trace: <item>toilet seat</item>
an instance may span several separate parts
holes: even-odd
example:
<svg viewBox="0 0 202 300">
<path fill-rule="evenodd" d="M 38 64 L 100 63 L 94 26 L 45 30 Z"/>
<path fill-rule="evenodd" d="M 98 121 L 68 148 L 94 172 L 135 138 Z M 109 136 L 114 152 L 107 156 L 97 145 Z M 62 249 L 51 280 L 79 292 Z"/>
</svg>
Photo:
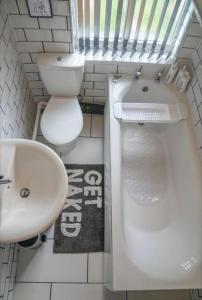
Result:
<svg viewBox="0 0 202 300">
<path fill-rule="evenodd" d="M 77 97 L 58 97 L 52 96 L 48 102 L 42 115 L 41 120 L 41 130 L 43 135 L 47 141 L 53 144 L 58 146 L 66 144 L 71 142 L 76 139 L 79 135 L 82 129 L 83 125 L 83 118 L 80 106 Z"/>
</svg>

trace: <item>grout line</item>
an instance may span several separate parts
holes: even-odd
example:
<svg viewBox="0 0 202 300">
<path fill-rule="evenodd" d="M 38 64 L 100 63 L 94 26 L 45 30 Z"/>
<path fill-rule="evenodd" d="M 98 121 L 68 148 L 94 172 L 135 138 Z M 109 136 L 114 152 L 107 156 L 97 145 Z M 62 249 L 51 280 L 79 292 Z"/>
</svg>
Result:
<svg viewBox="0 0 202 300">
<path fill-rule="evenodd" d="M 93 115 L 91 113 L 90 120 L 90 138 L 92 138 L 92 125 L 93 119 Z"/>
<path fill-rule="evenodd" d="M 88 275 L 89 269 L 89 253 L 87 253 L 87 284 L 89 281 Z"/>
<path fill-rule="evenodd" d="M 16 283 L 31 284 L 53 284 L 51 285 L 60 284 L 71 284 L 75 285 L 80 284 L 86 285 L 88 283 L 85 281 L 81 281 L 83 282 L 78 281 L 74 282 L 76 281 L 72 282 L 62 281 L 61 282 L 57 281 L 58 282 L 50 281 L 51 282 L 44 281 L 38 282 L 40 281 L 16 281 Z M 103 283 L 101 282 L 87 282 L 93 285 L 103 285 Z"/>
<path fill-rule="evenodd" d="M 51 283 L 50 286 L 50 291 L 49 300 L 51 300 L 52 296 L 52 287 L 53 283 Z"/>
</svg>

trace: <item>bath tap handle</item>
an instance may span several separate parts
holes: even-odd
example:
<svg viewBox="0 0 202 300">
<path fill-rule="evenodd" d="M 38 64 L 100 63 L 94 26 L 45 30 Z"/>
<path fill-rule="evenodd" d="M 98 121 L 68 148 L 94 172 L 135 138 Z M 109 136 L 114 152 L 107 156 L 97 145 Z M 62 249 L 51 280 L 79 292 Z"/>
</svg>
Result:
<svg viewBox="0 0 202 300">
<path fill-rule="evenodd" d="M 139 80 L 140 76 L 141 78 L 142 72 L 142 65 L 141 65 L 139 70 L 137 71 L 136 72 L 134 78 L 135 80 Z"/>
<path fill-rule="evenodd" d="M 0 185 L 11 183 L 11 180 L 7 179 L 0 179 Z"/>
<path fill-rule="evenodd" d="M 161 78 L 164 72 L 164 68 L 162 69 L 155 74 L 155 81 L 159 83 L 160 83 Z"/>
</svg>

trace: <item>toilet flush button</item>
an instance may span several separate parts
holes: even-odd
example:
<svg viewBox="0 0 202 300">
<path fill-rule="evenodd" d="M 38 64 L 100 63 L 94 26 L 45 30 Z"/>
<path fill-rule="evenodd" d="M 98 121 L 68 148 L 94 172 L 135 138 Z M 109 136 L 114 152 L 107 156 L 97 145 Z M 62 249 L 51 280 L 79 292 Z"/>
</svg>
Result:
<svg viewBox="0 0 202 300">
<path fill-rule="evenodd" d="M 63 61 L 64 57 L 63 59 L 63 56 L 58 56 L 57 59 L 57 61 Z"/>
</svg>

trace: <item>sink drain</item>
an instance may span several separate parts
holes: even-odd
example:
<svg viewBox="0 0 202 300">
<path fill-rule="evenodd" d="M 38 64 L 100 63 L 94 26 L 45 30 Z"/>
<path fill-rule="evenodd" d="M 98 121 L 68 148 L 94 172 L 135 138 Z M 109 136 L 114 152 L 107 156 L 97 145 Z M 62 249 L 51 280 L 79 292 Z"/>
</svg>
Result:
<svg viewBox="0 0 202 300">
<path fill-rule="evenodd" d="M 30 194 L 30 190 L 28 188 L 24 188 L 20 190 L 20 196 L 23 198 L 27 198 Z"/>
</svg>

